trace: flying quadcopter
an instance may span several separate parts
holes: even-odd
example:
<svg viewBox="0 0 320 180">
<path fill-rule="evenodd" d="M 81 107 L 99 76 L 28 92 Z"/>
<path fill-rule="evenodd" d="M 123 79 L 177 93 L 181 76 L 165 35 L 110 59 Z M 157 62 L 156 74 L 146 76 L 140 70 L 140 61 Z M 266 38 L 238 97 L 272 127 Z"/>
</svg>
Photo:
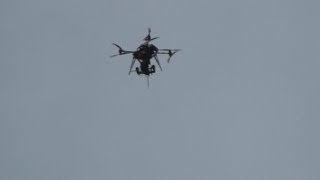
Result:
<svg viewBox="0 0 320 180">
<path fill-rule="evenodd" d="M 125 50 L 118 45 L 119 44 L 111 43 L 119 49 L 117 54 L 110 56 L 110 58 L 121 55 L 131 54 L 133 55 L 132 60 L 129 71 L 129 76 L 131 72 L 135 72 L 139 75 L 143 74 L 147 76 L 147 79 L 149 79 L 149 75 L 151 75 L 156 72 L 156 70 L 155 65 L 151 64 L 151 59 L 154 58 L 160 69 L 162 72 L 162 68 L 157 55 L 160 54 L 166 54 L 169 56 L 167 60 L 168 64 L 169 63 L 172 56 L 176 53 L 180 51 L 180 49 L 159 49 L 154 45 L 150 43 L 152 41 L 159 38 L 160 37 L 157 37 L 151 38 L 151 30 L 152 29 L 148 28 L 148 35 L 143 39 L 144 41 L 137 49 L 136 51 L 129 51 Z M 136 67 L 135 70 L 132 70 L 136 60 L 140 63 L 140 67 Z M 149 86 L 149 82 L 148 80 L 148 84 Z"/>
</svg>

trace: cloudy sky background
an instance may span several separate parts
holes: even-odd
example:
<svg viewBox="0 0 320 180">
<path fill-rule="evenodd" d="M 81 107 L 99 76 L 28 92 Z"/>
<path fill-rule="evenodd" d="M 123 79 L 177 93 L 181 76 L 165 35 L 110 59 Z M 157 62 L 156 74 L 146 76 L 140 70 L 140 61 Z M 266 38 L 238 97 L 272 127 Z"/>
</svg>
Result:
<svg viewBox="0 0 320 180">
<path fill-rule="evenodd" d="M 319 71 L 320 27 L 319 1 L 307 0 L 273 0 L 267 1 L 245 0 L 210 1 L 154 0 L 58 0 L 54 1 L 44 0 L 15 1 L 1 0 L 0 8 L 0 179 L 21 180 L 59 179 L 80 180 L 171 179 L 193 180 L 198 179 L 246 180 L 262 179 L 297 180 L 306 179 L 315 180 L 320 178 L 320 145 L 319 141 L 320 97 Z M 179 48 L 183 50 L 173 57 L 170 64 L 165 63 L 166 57 L 161 56 L 163 71 L 151 76 L 148 90 L 144 76 L 128 75 L 131 56 L 108 58 L 118 50 L 110 44 L 115 41 L 127 49 L 135 49 L 142 41 L 148 27 L 152 27 L 152 35 L 161 37 L 153 43 L 160 48 Z"/>
</svg>

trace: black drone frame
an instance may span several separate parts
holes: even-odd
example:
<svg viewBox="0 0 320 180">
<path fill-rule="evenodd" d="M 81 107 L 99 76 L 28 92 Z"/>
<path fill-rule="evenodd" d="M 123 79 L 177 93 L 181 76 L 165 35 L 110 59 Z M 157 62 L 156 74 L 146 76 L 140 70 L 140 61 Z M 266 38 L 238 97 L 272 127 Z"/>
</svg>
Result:
<svg viewBox="0 0 320 180">
<path fill-rule="evenodd" d="M 162 71 L 162 68 L 159 60 L 157 55 L 160 54 L 166 54 L 169 56 L 167 60 L 168 64 L 169 63 L 172 56 L 178 52 L 182 50 L 180 49 L 158 49 L 157 53 L 153 55 L 153 57 L 156 61 L 161 71 Z M 115 54 L 109 57 L 111 58 L 122 55 L 132 54 L 136 52 L 137 51 L 131 51 L 125 50 L 117 44 L 113 43 L 112 44 L 118 48 L 118 54 Z M 148 28 L 148 35 L 143 39 L 144 41 L 149 43 L 149 42 L 159 38 L 160 37 L 157 37 L 151 38 L 150 32 L 151 34 L 151 30 L 152 29 Z M 132 71 L 132 69 L 136 60 L 141 61 L 138 59 L 136 59 L 133 57 L 130 67 L 129 72 L 129 76 Z"/>
</svg>

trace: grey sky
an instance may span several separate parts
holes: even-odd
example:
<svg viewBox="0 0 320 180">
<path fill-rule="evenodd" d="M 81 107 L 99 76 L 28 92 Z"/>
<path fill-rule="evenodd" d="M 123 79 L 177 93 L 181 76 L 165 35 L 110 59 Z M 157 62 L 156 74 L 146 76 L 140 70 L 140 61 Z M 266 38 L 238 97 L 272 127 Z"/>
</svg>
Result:
<svg viewBox="0 0 320 180">
<path fill-rule="evenodd" d="M 60 0 L 55 1 L 43 0 L 16 1 L 2 0 L 0 4 L 0 179 L 21 180 L 49 180 L 64 179 L 73 180 L 178 179 L 194 180 L 199 179 L 246 180 L 250 179 L 297 180 L 306 179 L 315 180 L 320 178 L 320 154 L 319 131 L 320 107 L 319 60 L 320 24 L 319 1 L 277 0 L 262 1 L 252 0 L 205 1 L 141 0 L 94 0 L 90 1 Z M 147 89 L 145 78 L 127 74 L 130 63 L 130 55 L 109 59 L 117 50 L 111 43 L 116 42 L 128 49 L 135 49 L 145 35 L 148 27 L 152 27 L 152 35 L 161 37 L 153 43 L 160 48 L 180 48 L 184 50 L 173 57 L 169 65 L 164 62 L 166 58 L 162 57 L 163 72 L 157 73 L 150 78 L 150 89 Z"/>
</svg>

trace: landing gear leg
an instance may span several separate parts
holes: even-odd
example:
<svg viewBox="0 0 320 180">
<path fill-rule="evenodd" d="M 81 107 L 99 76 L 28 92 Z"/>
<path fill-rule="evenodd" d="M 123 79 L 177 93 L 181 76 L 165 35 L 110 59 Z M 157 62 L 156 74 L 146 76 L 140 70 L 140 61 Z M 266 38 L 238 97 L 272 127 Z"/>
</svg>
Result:
<svg viewBox="0 0 320 180">
<path fill-rule="evenodd" d="M 136 67 L 136 72 L 139 76 L 141 73 L 138 67 Z"/>
<path fill-rule="evenodd" d="M 153 64 L 151 67 L 151 72 L 154 73 L 155 73 L 155 66 Z"/>
</svg>

